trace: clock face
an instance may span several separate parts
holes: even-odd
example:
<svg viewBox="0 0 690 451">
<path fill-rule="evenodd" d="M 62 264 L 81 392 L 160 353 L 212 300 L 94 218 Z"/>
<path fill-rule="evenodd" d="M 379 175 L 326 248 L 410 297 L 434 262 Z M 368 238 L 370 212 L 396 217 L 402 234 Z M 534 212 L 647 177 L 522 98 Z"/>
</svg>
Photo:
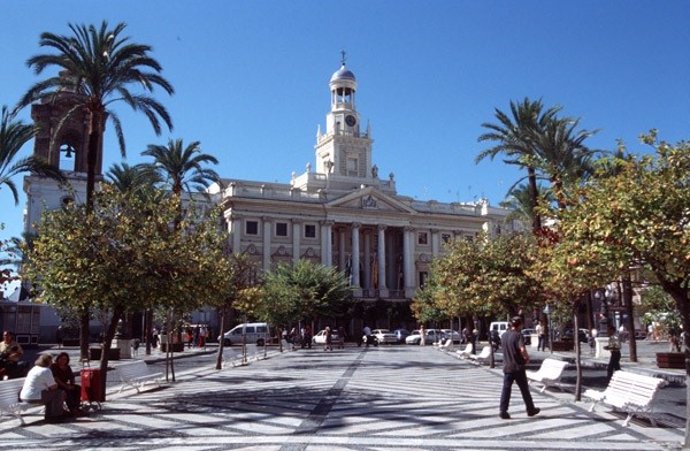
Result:
<svg viewBox="0 0 690 451">
<path fill-rule="evenodd" d="M 345 117 L 345 121 L 347 125 L 351 127 L 355 125 L 356 123 L 356 118 L 352 115 L 348 115 Z"/>
</svg>

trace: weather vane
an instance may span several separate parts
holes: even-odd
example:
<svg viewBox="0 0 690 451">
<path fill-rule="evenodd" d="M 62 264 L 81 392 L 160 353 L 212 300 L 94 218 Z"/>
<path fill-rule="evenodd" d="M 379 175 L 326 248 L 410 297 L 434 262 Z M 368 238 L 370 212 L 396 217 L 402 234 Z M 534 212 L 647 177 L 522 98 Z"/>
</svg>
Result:
<svg viewBox="0 0 690 451">
<path fill-rule="evenodd" d="M 341 65 L 344 66 L 345 66 L 346 62 L 346 52 L 343 50 L 341 50 Z"/>
</svg>

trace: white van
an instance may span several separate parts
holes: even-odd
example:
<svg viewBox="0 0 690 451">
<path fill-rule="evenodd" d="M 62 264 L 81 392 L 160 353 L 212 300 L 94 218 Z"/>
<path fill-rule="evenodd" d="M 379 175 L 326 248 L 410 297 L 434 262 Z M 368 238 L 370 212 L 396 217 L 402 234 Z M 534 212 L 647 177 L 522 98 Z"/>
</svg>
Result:
<svg viewBox="0 0 690 451">
<path fill-rule="evenodd" d="M 502 338 L 503 334 L 510 328 L 510 323 L 506 321 L 499 321 L 495 322 L 491 322 L 489 328 L 490 332 L 494 330 L 498 332 L 500 338 Z"/>
<path fill-rule="evenodd" d="M 242 344 L 243 340 L 243 333 L 246 338 L 246 344 L 256 344 L 262 347 L 268 338 L 268 324 L 264 322 L 258 322 L 256 323 L 249 323 L 239 324 L 223 335 L 223 341 L 225 346 L 229 346 L 233 345 Z"/>
</svg>

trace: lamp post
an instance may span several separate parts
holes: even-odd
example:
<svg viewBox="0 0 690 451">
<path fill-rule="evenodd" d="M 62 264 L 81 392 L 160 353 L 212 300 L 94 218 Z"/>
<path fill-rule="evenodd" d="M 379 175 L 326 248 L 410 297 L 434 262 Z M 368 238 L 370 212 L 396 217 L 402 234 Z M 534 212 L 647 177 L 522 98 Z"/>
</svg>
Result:
<svg viewBox="0 0 690 451">
<path fill-rule="evenodd" d="M 598 336 L 606 336 L 608 328 L 608 312 L 607 295 L 600 290 L 596 290 L 594 296 L 596 300 L 600 303 L 599 310 Z"/>
<path fill-rule="evenodd" d="M 551 326 L 550 313 L 550 306 L 547 304 L 543 310 L 544 315 L 546 316 L 548 333 L 548 344 L 550 349 L 550 353 L 553 353 L 553 344 L 552 346 L 553 335 Z"/>
</svg>

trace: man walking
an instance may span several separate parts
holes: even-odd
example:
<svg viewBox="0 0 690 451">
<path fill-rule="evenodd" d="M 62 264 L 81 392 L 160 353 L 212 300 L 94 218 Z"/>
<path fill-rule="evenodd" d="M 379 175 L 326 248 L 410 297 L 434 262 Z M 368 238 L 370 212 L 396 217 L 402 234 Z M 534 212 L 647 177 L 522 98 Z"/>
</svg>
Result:
<svg viewBox="0 0 690 451">
<path fill-rule="evenodd" d="M 525 366 L 530 360 L 523 342 L 521 331 L 522 327 L 522 321 L 520 317 L 516 316 L 511 319 L 511 328 L 505 332 L 502 338 L 502 347 L 504 366 L 504 379 L 501 395 L 499 416 L 503 419 L 511 419 L 508 410 L 513 382 L 516 382 L 521 392 L 526 408 L 528 417 L 536 415 L 540 412 L 539 408 L 535 407 L 530 392 L 526 375 Z"/>
</svg>

